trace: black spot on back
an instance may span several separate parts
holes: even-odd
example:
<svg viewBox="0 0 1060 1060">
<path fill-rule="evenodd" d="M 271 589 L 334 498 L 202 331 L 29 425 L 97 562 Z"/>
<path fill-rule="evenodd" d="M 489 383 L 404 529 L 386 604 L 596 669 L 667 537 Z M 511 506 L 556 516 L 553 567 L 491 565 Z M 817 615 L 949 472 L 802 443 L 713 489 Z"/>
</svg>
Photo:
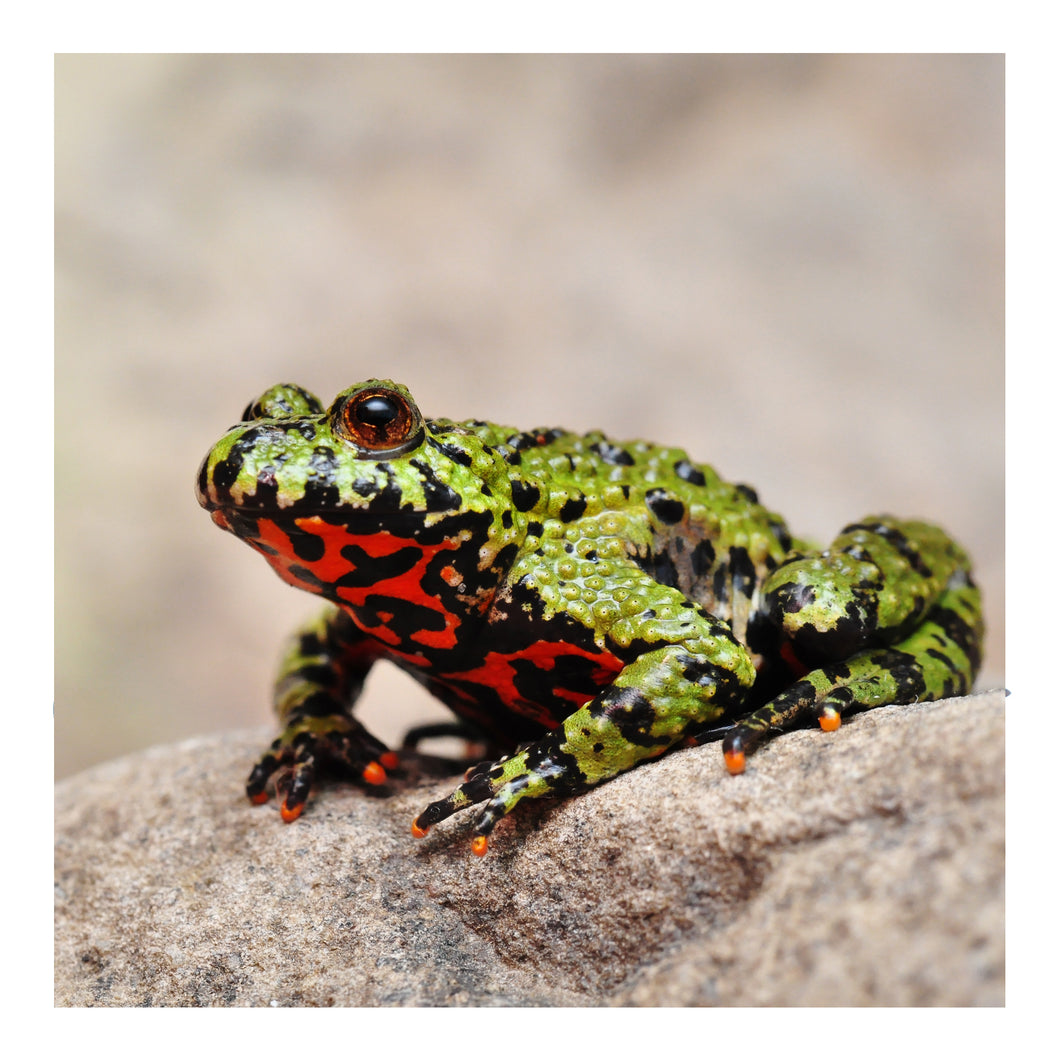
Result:
<svg viewBox="0 0 1060 1060">
<path fill-rule="evenodd" d="M 598 454 L 605 463 L 618 466 L 633 466 L 634 458 L 628 451 L 606 439 L 590 445 L 590 450 Z"/>
<path fill-rule="evenodd" d="M 532 484 L 525 483 L 519 480 L 512 480 L 512 498 L 513 506 L 519 511 L 524 512 L 533 508 L 540 498 L 540 491 L 538 487 Z"/>
<path fill-rule="evenodd" d="M 562 507 L 559 514 L 560 519 L 565 522 L 570 522 L 579 518 L 583 515 L 587 507 L 587 503 L 584 497 L 577 496 L 569 498 Z"/>
<path fill-rule="evenodd" d="M 680 460 L 674 466 L 674 470 L 678 477 L 688 482 L 693 485 L 701 487 L 707 483 L 704 474 L 697 467 L 687 460 Z"/>
<path fill-rule="evenodd" d="M 680 521 L 685 513 L 684 503 L 664 489 L 652 489 L 647 492 L 645 500 L 649 508 L 661 522 L 671 525 Z"/>
</svg>

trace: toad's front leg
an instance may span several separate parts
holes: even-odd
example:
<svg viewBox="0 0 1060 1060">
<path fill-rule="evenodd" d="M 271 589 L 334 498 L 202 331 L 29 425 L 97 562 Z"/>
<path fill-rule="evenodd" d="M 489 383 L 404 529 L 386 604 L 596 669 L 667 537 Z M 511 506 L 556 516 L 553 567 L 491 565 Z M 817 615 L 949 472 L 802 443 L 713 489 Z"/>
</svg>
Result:
<svg viewBox="0 0 1060 1060">
<path fill-rule="evenodd" d="M 254 804 L 265 802 L 271 785 L 280 797 L 280 813 L 285 821 L 293 821 L 302 813 L 311 788 L 324 770 L 333 770 L 375 786 L 386 781 L 386 769 L 396 767 L 398 758 L 351 716 L 351 711 L 377 650 L 359 633 L 346 613 L 330 607 L 297 633 L 286 652 L 275 687 L 275 707 L 283 729 L 251 770 L 245 792 Z"/>
<path fill-rule="evenodd" d="M 471 769 L 462 785 L 446 798 L 431 804 L 412 822 L 413 835 L 424 836 L 433 825 L 466 808 L 485 801 L 474 827 L 473 851 L 483 855 L 488 847 L 487 837 L 499 820 L 522 799 L 551 795 L 566 796 L 609 779 L 642 761 L 659 755 L 677 743 L 687 731 L 711 723 L 736 704 L 754 682 L 755 671 L 748 653 L 732 636 L 727 626 L 696 608 L 696 634 L 641 654 L 621 670 L 614 682 L 570 716 L 559 727 L 511 755 Z"/>
</svg>

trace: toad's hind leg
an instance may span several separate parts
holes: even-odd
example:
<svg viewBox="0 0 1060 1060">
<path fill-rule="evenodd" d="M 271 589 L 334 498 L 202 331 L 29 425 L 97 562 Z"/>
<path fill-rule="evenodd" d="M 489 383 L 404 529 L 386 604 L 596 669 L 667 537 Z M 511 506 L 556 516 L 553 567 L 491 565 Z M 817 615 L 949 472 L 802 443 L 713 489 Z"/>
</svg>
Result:
<svg viewBox="0 0 1060 1060">
<path fill-rule="evenodd" d="M 816 720 L 824 731 L 833 731 L 839 727 L 842 715 L 878 706 L 944 698 L 969 692 L 980 664 L 982 629 L 980 594 L 963 569 L 951 574 L 949 585 L 923 622 L 910 635 L 892 645 L 864 650 L 845 660 L 813 670 L 766 705 L 736 723 L 723 740 L 723 752 L 730 773 L 742 773 L 747 755 L 777 732 Z"/>
</svg>

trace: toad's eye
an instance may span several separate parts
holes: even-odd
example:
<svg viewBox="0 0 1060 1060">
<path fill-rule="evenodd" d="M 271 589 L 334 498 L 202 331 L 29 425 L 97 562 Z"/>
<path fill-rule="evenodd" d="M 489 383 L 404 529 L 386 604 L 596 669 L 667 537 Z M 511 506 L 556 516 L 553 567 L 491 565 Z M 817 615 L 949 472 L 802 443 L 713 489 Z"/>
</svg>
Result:
<svg viewBox="0 0 1060 1060">
<path fill-rule="evenodd" d="M 356 392 L 343 401 L 335 411 L 335 426 L 338 432 L 367 456 L 377 456 L 406 451 L 419 443 L 421 423 L 417 410 L 403 394 L 395 390 L 378 387 L 369 387 Z"/>
</svg>

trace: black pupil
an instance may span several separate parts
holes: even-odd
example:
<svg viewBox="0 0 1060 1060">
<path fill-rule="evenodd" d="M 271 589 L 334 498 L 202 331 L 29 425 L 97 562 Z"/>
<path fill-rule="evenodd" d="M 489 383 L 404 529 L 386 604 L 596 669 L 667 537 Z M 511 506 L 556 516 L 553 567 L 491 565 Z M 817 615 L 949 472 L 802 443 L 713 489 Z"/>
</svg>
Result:
<svg viewBox="0 0 1060 1060">
<path fill-rule="evenodd" d="M 381 395 L 376 395 L 363 400 L 357 407 L 357 416 L 360 421 L 375 428 L 384 428 L 400 415 L 398 406 L 391 398 Z"/>
</svg>

